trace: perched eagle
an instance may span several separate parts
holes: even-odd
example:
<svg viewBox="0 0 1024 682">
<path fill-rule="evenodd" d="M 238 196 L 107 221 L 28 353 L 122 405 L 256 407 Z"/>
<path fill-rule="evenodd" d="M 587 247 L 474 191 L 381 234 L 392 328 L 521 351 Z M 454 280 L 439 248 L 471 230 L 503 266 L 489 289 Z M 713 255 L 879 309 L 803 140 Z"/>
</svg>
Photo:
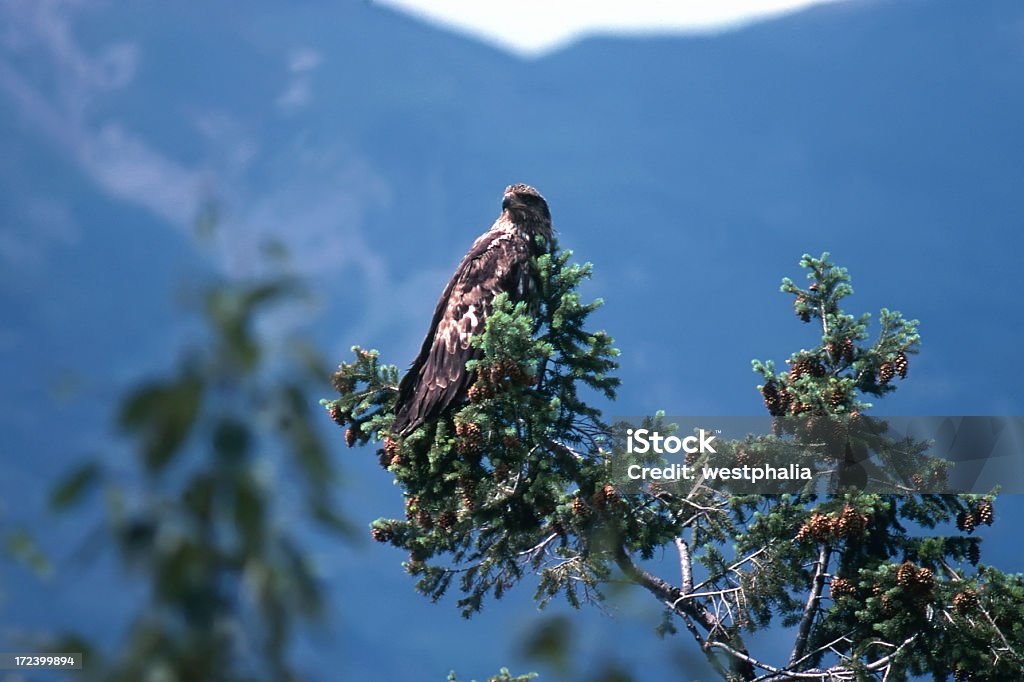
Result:
<svg viewBox="0 0 1024 682">
<path fill-rule="evenodd" d="M 531 258 L 544 252 L 552 236 L 551 217 L 546 201 L 533 187 L 517 183 L 505 189 L 501 214 L 491 228 L 477 239 L 456 270 L 441 296 L 420 351 L 399 386 L 392 433 L 402 436 L 408 435 L 425 422 L 437 418 L 448 408 L 464 400 L 473 380 L 473 374 L 466 369 L 466 362 L 481 357 L 481 352 L 470 344 L 471 337 L 482 332 L 496 295 L 505 292 L 513 303 L 529 300 L 537 283 Z M 537 235 L 543 238 L 543 244 L 538 244 Z"/>
</svg>

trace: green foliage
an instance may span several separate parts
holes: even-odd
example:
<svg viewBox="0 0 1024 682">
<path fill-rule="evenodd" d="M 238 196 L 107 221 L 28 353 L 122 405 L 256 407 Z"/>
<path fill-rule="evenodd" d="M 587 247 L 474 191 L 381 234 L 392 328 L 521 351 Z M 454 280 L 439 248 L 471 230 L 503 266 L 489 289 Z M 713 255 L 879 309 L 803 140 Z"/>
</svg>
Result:
<svg viewBox="0 0 1024 682">
<path fill-rule="evenodd" d="M 576 605 L 585 597 L 596 597 L 595 587 L 608 576 L 607 557 L 593 551 L 592 535 L 613 531 L 610 525 L 596 523 L 595 516 L 609 516 L 614 501 L 603 497 L 607 452 L 603 449 L 608 427 L 600 420 L 600 411 L 586 404 L 580 389 L 586 388 L 614 398 L 617 351 L 607 333 L 587 331 L 585 322 L 601 302 L 582 303 L 575 288 L 590 274 L 589 265 L 570 264 L 571 253 L 553 250 L 537 259 L 541 304 L 536 318 L 530 316 L 524 303 L 514 305 L 499 295 L 487 320 L 485 332 L 474 340 L 484 357 L 469 366 L 477 374 L 468 405 L 400 441 L 387 435 L 398 374 L 394 367 L 377 366 L 376 353 L 355 349 L 355 361 L 341 365 L 333 380 L 340 398 L 324 402 L 332 417 L 346 427 L 349 443 L 383 440 L 380 459 L 405 492 L 406 519 L 380 519 L 373 524 L 373 537 L 410 551 L 406 570 L 419 577 L 418 590 L 438 600 L 455 581 L 465 596 L 457 602 L 467 616 L 480 609 L 487 594 L 499 598 L 530 570 L 541 571 L 540 594 L 544 601 L 560 592 Z"/>
<path fill-rule="evenodd" d="M 803 459 L 837 471 L 833 495 L 805 488 L 781 495 L 740 495 L 695 480 L 670 489 L 652 482 L 642 493 L 626 494 L 611 484 L 607 464 L 617 446 L 599 411 L 586 401 L 595 395 L 614 398 L 616 352 L 607 334 L 587 331 L 587 319 L 599 303 L 581 304 L 576 289 L 590 268 L 569 264 L 569 254 L 555 248 L 536 263 L 543 283 L 537 315 L 500 297 L 476 343 L 484 356 L 469 366 L 476 374 L 468 403 L 401 440 L 387 435 L 399 372 L 379 365 L 376 354 L 360 351 L 334 375 L 340 398 L 323 403 L 347 431 L 349 444 L 381 441 L 380 463 L 393 474 L 406 499 L 406 518 L 374 521 L 372 537 L 410 551 L 406 566 L 423 594 L 439 600 L 454 583 L 463 594 L 458 603 L 467 617 L 481 608 L 487 596 L 497 598 L 529 575 L 536 575 L 540 604 L 560 594 L 575 606 L 601 598 L 601 585 L 622 577 L 646 589 L 668 609 L 659 633 L 689 632 L 723 679 L 751 680 L 769 672 L 776 679 L 900 679 L 927 672 L 940 678 L 957 670 L 971 670 L 978 680 L 1011 679 L 1024 672 L 1024 605 L 1021 579 L 978 565 L 981 539 L 969 536 L 977 523 L 992 523 L 992 497 L 920 493 L 942 488 L 947 464 L 928 455 L 929 444 L 886 439 L 884 424 L 864 413 L 872 406 L 864 399 L 884 397 L 908 376 L 909 356 L 918 352 L 917 322 L 883 309 L 877 339 L 869 341 L 869 315 L 848 315 L 840 305 L 853 292 L 847 272 L 823 257 L 801 259 L 810 281 L 805 289 L 783 279 L 782 291 L 793 296 L 798 319 L 820 323 L 814 346 L 791 355 L 788 372 L 776 372 L 773 362 L 754 361 L 766 407 L 777 420 L 777 433 L 717 444 L 719 455 L 738 465 L 793 457 L 793 436 L 804 436 Z M 744 633 L 777 624 L 793 629 L 793 647 L 788 657 L 770 654 L 762 660 L 745 649 Z M 682 577 L 676 586 L 648 571 L 643 564 L 674 544 Z M 843 476 L 852 463 L 899 495 L 868 492 Z M 673 430 L 658 413 L 644 425 L 664 433 Z"/>
<path fill-rule="evenodd" d="M 488 682 L 528 682 L 538 677 L 536 673 L 529 673 L 518 676 L 513 676 L 507 668 L 501 668 L 498 674 L 488 678 Z M 458 682 L 454 671 L 449 673 L 447 678 L 448 682 Z"/>
<path fill-rule="evenodd" d="M 324 590 L 295 528 L 296 516 L 308 518 L 330 533 L 350 532 L 335 500 L 338 475 L 318 432 L 307 396 L 309 387 L 327 376 L 304 345 L 286 341 L 268 362 L 267 343 L 253 330 L 258 319 L 271 306 L 290 304 L 302 293 L 292 280 L 271 278 L 247 282 L 223 282 L 210 287 L 201 299 L 210 338 L 189 348 L 179 366 L 167 376 L 149 381 L 130 393 L 121 404 L 118 421 L 123 433 L 134 441 L 136 471 L 113 468 L 96 458 L 71 471 L 51 492 L 51 507 L 68 513 L 85 503 L 91 490 L 102 488 L 106 505 L 105 530 L 92 537 L 108 536 L 127 573 L 146 586 L 147 599 L 118 655 L 90 654 L 89 675 L 102 680 L 292 680 L 299 675 L 289 660 L 288 646 L 297 623 L 323 618 Z M 80 648 L 89 644 L 77 636 L 64 641 Z M 294 499 L 307 505 L 295 510 Z"/>
</svg>

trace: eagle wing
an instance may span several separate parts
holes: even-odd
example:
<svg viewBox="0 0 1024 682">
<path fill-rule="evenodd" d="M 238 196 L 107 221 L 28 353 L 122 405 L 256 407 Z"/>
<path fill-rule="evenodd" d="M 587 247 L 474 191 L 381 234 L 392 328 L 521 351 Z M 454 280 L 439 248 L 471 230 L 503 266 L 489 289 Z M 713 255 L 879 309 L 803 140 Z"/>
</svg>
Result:
<svg viewBox="0 0 1024 682">
<path fill-rule="evenodd" d="M 400 435 L 408 435 L 426 421 L 437 417 L 450 406 L 464 399 L 473 380 L 473 373 L 466 369 L 467 361 L 481 358 L 480 350 L 471 346 L 470 341 L 473 336 L 482 332 L 496 295 L 504 291 L 515 301 L 523 300 L 530 286 L 530 248 L 523 238 L 513 233 L 492 229 L 479 238 L 464 258 L 446 287 L 436 307 L 431 325 L 417 357 L 400 383 L 393 432 Z"/>
</svg>

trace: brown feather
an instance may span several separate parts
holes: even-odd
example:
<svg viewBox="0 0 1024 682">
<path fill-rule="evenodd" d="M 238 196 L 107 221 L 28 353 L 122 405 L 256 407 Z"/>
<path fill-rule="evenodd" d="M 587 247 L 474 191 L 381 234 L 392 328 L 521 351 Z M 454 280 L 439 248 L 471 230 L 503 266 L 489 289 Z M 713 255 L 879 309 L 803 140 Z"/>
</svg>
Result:
<svg viewBox="0 0 1024 682">
<path fill-rule="evenodd" d="M 466 369 L 466 363 L 481 356 L 479 349 L 473 348 L 470 342 L 472 337 L 483 332 L 495 297 L 504 291 L 514 303 L 528 299 L 533 288 L 535 277 L 530 259 L 542 251 L 535 241 L 535 234 L 551 239 L 550 217 L 543 199 L 533 188 L 517 185 L 506 189 L 503 213 L 489 230 L 477 239 L 458 267 L 438 301 L 430 327 L 417 357 L 400 383 L 392 432 L 402 436 L 407 435 L 426 422 L 437 418 L 449 408 L 463 401 L 473 381 L 473 374 Z"/>
</svg>

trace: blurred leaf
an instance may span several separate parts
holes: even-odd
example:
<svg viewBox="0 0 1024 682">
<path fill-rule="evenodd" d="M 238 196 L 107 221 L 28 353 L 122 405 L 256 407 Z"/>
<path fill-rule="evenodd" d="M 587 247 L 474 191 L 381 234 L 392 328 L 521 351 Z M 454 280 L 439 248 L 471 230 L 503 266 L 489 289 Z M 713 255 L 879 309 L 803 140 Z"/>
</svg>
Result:
<svg viewBox="0 0 1024 682">
<path fill-rule="evenodd" d="M 530 658 L 539 660 L 551 666 L 560 673 L 565 674 L 569 669 L 569 657 L 573 635 L 573 626 L 571 621 L 563 616 L 553 616 L 547 618 L 524 639 L 521 645 L 523 653 Z"/>
<path fill-rule="evenodd" d="M 319 587 L 307 555 L 300 550 L 294 543 L 287 538 L 281 538 L 280 547 L 285 557 L 285 572 L 291 584 L 292 597 L 303 612 L 309 615 L 322 615 L 323 605 Z"/>
<path fill-rule="evenodd" d="M 249 429 L 243 422 L 233 418 L 224 418 L 219 420 L 214 430 L 213 439 L 213 446 L 218 455 L 227 462 L 234 464 L 245 458 L 250 448 L 251 440 Z"/>
<path fill-rule="evenodd" d="M 216 487 L 216 482 L 210 474 L 200 474 L 193 477 L 185 489 L 183 499 L 188 509 L 201 521 L 208 522 L 213 518 L 213 504 Z"/>
<path fill-rule="evenodd" d="M 123 551 L 130 555 L 139 555 L 150 550 L 157 533 L 157 525 L 153 519 L 146 517 L 139 516 L 128 520 L 119 527 L 118 538 Z"/>
<path fill-rule="evenodd" d="M 56 511 L 62 511 L 82 500 L 84 496 L 96 486 L 102 473 L 100 465 L 94 459 L 80 465 L 74 469 L 57 484 L 51 491 L 49 502 L 50 508 Z"/>
<path fill-rule="evenodd" d="M 334 472 L 330 457 L 311 420 L 309 408 L 310 402 L 300 387 L 293 385 L 286 385 L 281 392 L 285 413 L 285 421 L 282 429 L 289 440 L 303 474 L 311 485 L 320 489 L 325 489 L 334 482 Z"/>
<path fill-rule="evenodd" d="M 19 530 L 11 533 L 7 536 L 5 543 L 8 553 L 15 559 L 40 576 L 49 576 L 52 572 L 52 566 L 47 557 L 42 553 L 34 539 L 25 531 Z"/>
<path fill-rule="evenodd" d="M 234 522 L 245 547 L 245 552 L 249 554 L 261 551 L 263 545 L 266 526 L 264 520 L 266 512 L 266 500 L 258 481 L 249 473 L 238 478 L 235 491 Z"/>
<path fill-rule="evenodd" d="M 144 459 L 147 469 L 152 473 L 162 470 L 172 459 L 191 431 L 199 411 L 203 388 L 203 382 L 189 370 L 176 381 L 168 383 L 157 383 L 144 386 L 132 393 L 122 405 L 118 423 L 126 432 L 140 434 Z"/>
</svg>

